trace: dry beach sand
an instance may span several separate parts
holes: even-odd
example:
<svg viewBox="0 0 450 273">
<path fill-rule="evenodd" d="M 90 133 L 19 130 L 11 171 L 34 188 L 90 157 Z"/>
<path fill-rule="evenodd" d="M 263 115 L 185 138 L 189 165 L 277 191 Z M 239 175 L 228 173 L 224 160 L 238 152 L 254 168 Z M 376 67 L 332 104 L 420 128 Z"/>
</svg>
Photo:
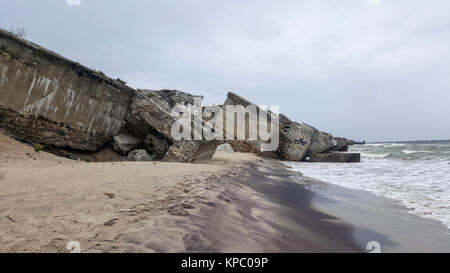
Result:
<svg viewBox="0 0 450 273">
<path fill-rule="evenodd" d="M 249 154 L 217 152 L 212 161 L 199 164 L 190 164 L 155 162 L 118 162 L 90 163 L 65 159 L 45 152 L 35 152 L 32 147 L 0 134 L 0 252 L 67 252 L 67 242 L 76 241 L 80 243 L 82 252 L 363 252 L 367 242 L 376 239 L 383 245 L 390 246 L 389 251 L 432 251 L 434 246 L 438 251 L 448 251 L 449 236 L 444 227 L 412 217 L 406 219 L 408 224 L 371 225 L 371 218 L 380 223 L 408 215 L 399 208 L 386 216 L 372 207 L 380 198 L 365 207 L 364 200 L 358 203 L 365 208 L 365 215 L 350 202 L 337 201 L 336 196 L 343 196 L 355 201 L 360 193 L 326 187 L 289 170 L 278 161 Z M 413 225 L 410 230 L 412 238 L 422 231 L 433 242 L 426 247 L 422 244 L 407 244 L 411 239 L 398 235 L 398 229 Z M 395 204 L 388 204 L 388 208 L 395 208 Z"/>
</svg>

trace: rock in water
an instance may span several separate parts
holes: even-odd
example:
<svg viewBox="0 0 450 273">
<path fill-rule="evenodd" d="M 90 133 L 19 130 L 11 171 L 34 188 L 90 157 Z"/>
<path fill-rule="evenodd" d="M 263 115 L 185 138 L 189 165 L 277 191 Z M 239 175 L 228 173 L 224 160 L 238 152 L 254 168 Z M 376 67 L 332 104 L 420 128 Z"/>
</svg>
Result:
<svg viewBox="0 0 450 273">
<path fill-rule="evenodd" d="M 218 141 L 196 140 L 186 140 L 178 141 L 173 138 L 171 130 L 173 125 L 178 119 L 172 115 L 172 111 L 175 105 L 180 105 L 193 104 L 195 98 L 201 96 L 195 96 L 181 91 L 171 90 L 154 91 L 146 90 L 138 90 L 132 101 L 129 111 L 126 116 L 127 126 L 134 134 L 145 139 L 144 144 L 147 150 L 157 155 L 157 158 L 167 161 L 184 162 L 191 162 L 198 159 L 211 158 L 220 143 Z M 194 130 L 203 128 L 192 128 Z M 203 121 L 199 121 L 201 125 Z"/>
<path fill-rule="evenodd" d="M 319 131 L 317 135 L 314 138 L 311 145 L 309 152 L 312 153 L 323 153 L 332 150 L 338 145 L 338 143 L 334 137 L 330 134 L 325 132 Z"/>
<path fill-rule="evenodd" d="M 247 141 L 235 140 L 232 140 L 225 142 L 230 145 L 234 151 L 242 153 L 257 153 L 261 152 L 261 149 L 258 141 Z"/>
<path fill-rule="evenodd" d="M 191 141 L 179 141 L 174 143 L 169 149 L 166 155 L 163 160 L 171 162 L 192 162 L 198 160 L 210 160 L 214 154 L 220 142 L 215 140 L 211 141 Z"/>
<path fill-rule="evenodd" d="M 80 150 L 95 151 L 111 140 L 112 136 L 116 135 L 124 124 L 124 119 L 134 93 L 134 89 L 128 87 L 120 82 L 110 79 L 100 72 L 92 70 L 1 29 L 0 30 L 0 125 L 12 134 L 33 143 L 41 143 L 47 146 L 64 147 Z"/>
<path fill-rule="evenodd" d="M 129 133 L 119 133 L 119 134 L 113 137 L 112 146 L 113 149 L 121 154 L 127 156 L 128 152 L 137 148 L 141 145 L 142 141 L 142 140 Z"/>
<path fill-rule="evenodd" d="M 152 161 L 153 159 L 148 152 L 144 149 L 137 149 L 130 152 L 129 153 L 127 158 L 132 161 Z"/>
<path fill-rule="evenodd" d="M 164 158 L 164 157 L 172 144 L 170 140 L 166 138 L 155 130 L 151 133 L 148 133 L 145 138 L 144 143 L 144 147 L 149 151 L 156 155 L 157 158 L 160 159 Z"/>
</svg>

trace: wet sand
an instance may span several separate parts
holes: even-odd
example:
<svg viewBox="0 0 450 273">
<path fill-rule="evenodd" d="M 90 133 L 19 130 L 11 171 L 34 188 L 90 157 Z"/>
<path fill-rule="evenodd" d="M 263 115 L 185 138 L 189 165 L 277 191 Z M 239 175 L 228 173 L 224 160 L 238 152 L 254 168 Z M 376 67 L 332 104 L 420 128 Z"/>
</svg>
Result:
<svg viewBox="0 0 450 273">
<path fill-rule="evenodd" d="M 312 193 L 304 189 L 303 185 L 290 182 L 290 172 L 277 161 L 260 158 L 252 154 L 229 153 L 219 152 L 206 164 L 188 164 L 157 162 L 127 162 L 89 163 L 64 159 L 45 152 L 35 152 L 32 147 L 0 135 L 0 171 L 2 175 L 0 182 L 0 252 L 68 252 L 66 246 L 71 241 L 80 242 L 82 252 L 303 252 L 360 251 L 351 238 L 351 229 L 341 222 L 311 208 Z"/>
<path fill-rule="evenodd" d="M 407 208 L 401 205 L 395 200 L 379 197 L 368 192 L 350 189 L 312 179 L 309 180 L 310 189 L 314 194 L 313 202 L 314 208 L 325 213 L 333 215 L 349 223 L 354 227 L 353 232 L 353 237 L 359 246 L 365 249 L 369 241 L 376 241 L 380 243 L 381 248 L 381 252 L 387 252 L 391 253 L 402 252 L 414 253 L 419 252 L 450 252 L 450 230 L 442 224 L 436 221 L 424 218 L 411 214 Z"/>
</svg>

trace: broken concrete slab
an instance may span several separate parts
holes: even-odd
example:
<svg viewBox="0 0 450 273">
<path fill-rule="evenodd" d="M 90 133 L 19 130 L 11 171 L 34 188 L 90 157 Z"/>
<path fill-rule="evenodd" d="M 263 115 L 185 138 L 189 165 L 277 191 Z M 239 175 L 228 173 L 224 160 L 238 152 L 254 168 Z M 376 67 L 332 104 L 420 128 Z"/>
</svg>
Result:
<svg viewBox="0 0 450 273">
<path fill-rule="evenodd" d="M 330 150 L 331 151 L 341 151 L 345 152 L 349 150 L 349 145 L 350 141 L 345 138 L 339 137 L 335 137 L 335 140 L 337 144 L 335 147 Z"/>
<path fill-rule="evenodd" d="M 359 162 L 361 161 L 361 157 L 360 153 L 335 152 L 331 152 L 329 153 L 321 153 L 323 154 L 316 153 L 312 153 L 308 155 L 308 159 L 306 159 L 310 162 L 326 162 L 347 163 L 352 163 Z"/>
<path fill-rule="evenodd" d="M 147 134 L 145 137 L 143 146 L 151 153 L 155 155 L 157 159 L 163 159 L 172 144 L 172 142 L 168 139 L 163 136 L 159 133 L 155 131 L 152 132 Z"/>
<path fill-rule="evenodd" d="M 119 133 L 118 135 L 114 136 L 111 144 L 113 149 L 119 153 L 126 156 L 130 151 L 135 149 L 139 147 L 142 143 L 142 140 L 129 133 Z"/>
</svg>

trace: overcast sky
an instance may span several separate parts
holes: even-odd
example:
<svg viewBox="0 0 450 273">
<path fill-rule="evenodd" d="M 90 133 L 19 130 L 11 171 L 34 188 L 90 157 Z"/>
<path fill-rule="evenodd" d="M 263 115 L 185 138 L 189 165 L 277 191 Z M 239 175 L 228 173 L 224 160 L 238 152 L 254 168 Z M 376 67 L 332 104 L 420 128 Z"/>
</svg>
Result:
<svg viewBox="0 0 450 273">
<path fill-rule="evenodd" d="M 255 0 L 228 1 L 220 0 L 81 0 L 79 5 L 74 5 L 80 0 L 0 0 L 0 28 L 25 27 L 28 31 L 26 38 L 92 68 L 102 71 L 111 77 L 125 79 L 131 87 L 151 89 L 176 89 L 204 95 L 206 103 L 218 104 L 224 102 L 227 91 L 233 91 L 258 104 L 278 104 L 282 113 L 295 120 L 307 123 L 338 136 L 371 141 L 432 139 L 450 139 L 450 0 L 382 0 L 380 5 L 372 5 L 380 0 L 285 0 L 281 1 Z"/>
</svg>

